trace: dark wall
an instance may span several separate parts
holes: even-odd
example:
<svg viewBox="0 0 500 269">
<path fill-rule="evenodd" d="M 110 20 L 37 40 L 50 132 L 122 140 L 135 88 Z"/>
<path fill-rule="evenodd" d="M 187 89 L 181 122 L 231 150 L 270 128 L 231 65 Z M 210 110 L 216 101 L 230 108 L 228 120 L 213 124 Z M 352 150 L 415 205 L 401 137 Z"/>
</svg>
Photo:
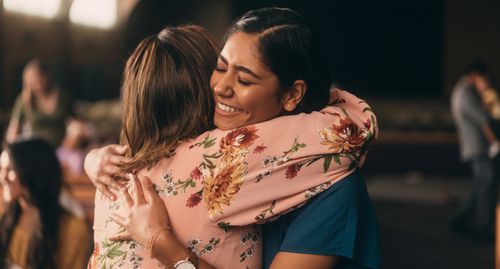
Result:
<svg viewBox="0 0 500 269">
<path fill-rule="evenodd" d="M 236 15 L 248 10 L 273 5 L 290 7 L 301 12 L 321 35 L 333 71 L 334 79 L 339 85 L 358 93 L 387 97 L 415 96 L 422 97 L 438 97 L 442 96 L 443 70 L 443 61 L 444 5 L 443 0 L 397 1 L 392 0 L 372 1 L 351 1 L 339 0 L 327 1 L 313 0 L 307 1 L 293 0 L 281 1 L 256 0 L 252 1 L 233 1 Z"/>
<path fill-rule="evenodd" d="M 336 81 L 346 88 L 364 96 L 399 97 L 403 100 L 415 100 L 415 96 L 447 101 L 449 92 L 465 66 L 472 59 L 480 58 L 491 64 L 500 80 L 500 34 L 499 30 L 500 18 L 496 13 L 500 6 L 500 0 L 423 0 L 419 1 L 373 0 L 254 0 L 250 1 L 228 0 L 186 0 L 182 1 L 166 0 L 140 0 L 128 19 L 110 31 L 103 31 L 72 25 L 67 21 L 54 22 L 6 12 L 0 11 L 0 106 L 7 111 L 19 91 L 19 73 L 24 63 L 34 56 L 55 59 L 69 75 L 64 77 L 81 99 L 96 100 L 119 96 L 120 78 L 124 63 L 130 52 L 142 37 L 158 31 L 166 24 L 195 23 L 205 26 L 219 38 L 231 20 L 247 10 L 272 5 L 291 7 L 302 12 L 323 35 Z M 34 37 L 34 43 L 30 45 L 26 41 Z"/>
<path fill-rule="evenodd" d="M 500 77 L 500 18 L 499 14 L 500 8 L 500 1 L 496 0 L 447 0 L 446 11 L 445 51 L 446 73 L 444 88 L 447 93 L 449 93 L 469 62 L 477 59 L 481 59 L 490 65 L 497 79 L 496 89 L 500 91 L 500 84 L 497 82 Z"/>
<path fill-rule="evenodd" d="M 229 18 L 228 10 L 229 4 L 229 0 L 218 0 L 214 1 L 196 0 L 171 1 L 165 0 L 141 0 L 133 10 L 125 25 L 124 29 L 123 44 L 124 54 L 127 55 L 133 50 L 144 37 L 158 32 L 165 26 L 169 26 L 181 24 L 197 24 L 206 28 L 213 34 L 218 37 L 221 35 L 228 23 Z"/>
</svg>

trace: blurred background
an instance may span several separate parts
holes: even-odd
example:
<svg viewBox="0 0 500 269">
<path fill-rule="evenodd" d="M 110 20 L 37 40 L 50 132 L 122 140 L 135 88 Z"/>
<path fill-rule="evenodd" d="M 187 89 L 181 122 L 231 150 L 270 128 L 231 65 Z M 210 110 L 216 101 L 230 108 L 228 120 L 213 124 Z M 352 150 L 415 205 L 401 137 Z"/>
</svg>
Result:
<svg viewBox="0 0 500 269">
<path fill-rule="evenodd" d="M 198 23 L 220 38 L 227 25 L 239 15 L 248 10 L 273 5 L 292 8 L 302 13 L 320 33 L 332 67 L 335 84 L 369 101 L 378 116 L 381 131 L 379 140 L 370 153 L 365 168 L 367 184 L 378 214 L 382 238 L 382 268 L 494 268 L 495 248 L 493 242 L 480 242 L 455 234 L 448 229 L 448 219 L 457 200 L 469 191 L 471 171 L 460 162 L 456 133 L 450 110 L 450 96 L 454 85 L 471 61 L 482 60 L 491 67 L 495 77 L 500 78 L 500 0 L 378 0 L 334 0 L 282 1 L 260 0 L 245 1 L 229 0 L 187 0 L 179 1 L 155 0 L 0 0 L 0 139 L 4 136 L 16 98 L 22 90 L 23 69 L 30 60 L 36 57 L 49 63 L 55 81 L 75 98 L 74 111 L 85 124 L 85 143 L 78 144 L 83 153 L 91 147 L 117 141 L 121 114 L 119 98 L 121 75 L 126 59 L 141 39 L 160 30 L 163 26 L 184 23 Z M 66 178 L 69 193 L 82 204 L 88 221 L 92 221 L 94 188 L 83 174 Z"/>
</svg>

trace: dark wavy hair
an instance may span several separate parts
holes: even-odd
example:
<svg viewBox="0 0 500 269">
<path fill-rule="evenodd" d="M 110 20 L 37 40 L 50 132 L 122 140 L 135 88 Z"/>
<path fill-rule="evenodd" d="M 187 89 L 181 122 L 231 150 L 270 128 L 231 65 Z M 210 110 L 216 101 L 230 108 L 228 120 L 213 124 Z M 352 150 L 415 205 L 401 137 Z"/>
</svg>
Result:
<svg viewBox="0 0 500 269">
<path fill-rule="evenodd" d="M 291 114 L 319 110 L 328 104 L 331 81 L 331 72 L 328 63 L 323 55 L 320 39 L 299 13 L 287 8 L 270 7 L 248 11 L 230 25 L 224 36 L 225 41 L 233 34 L 238 32 L 256 35 L 259 41 L 258 50 L 263 63 L 278 77 L 281 88 L 285 91 L 291 87 L 296 80 L 304 80 L 307 85 L 307 90 L 303 99 Z"/>
<path fill-rule="evenodd" d="M 38 139 L 32 139 L 19 141 L 6 145 L 5 149 L 11 160 L 13 169 L 17 175 L 20 184 L 28 193 L 27 202 L 38 209 L 40 227 L 32 227 L 35 229 L 29 242 L 28 257 L 27 261 L 28 267 L 32 269 L 44 268 L 56 268 L 55 263 L 55 256 L 57 255 L 59 218 L 63 211 L 59 204 L 58 200 L 62 182 L 62 173 L 60 164 L 56 156 L 55 150 L 48 142 Z M 9 203 L 5 212 L 0 219 L 0 269 L 6 268 L 5 262 L 12 237 L 12 234 L 19 220 L 22 210 L 18 200 Z"/>
</svg>

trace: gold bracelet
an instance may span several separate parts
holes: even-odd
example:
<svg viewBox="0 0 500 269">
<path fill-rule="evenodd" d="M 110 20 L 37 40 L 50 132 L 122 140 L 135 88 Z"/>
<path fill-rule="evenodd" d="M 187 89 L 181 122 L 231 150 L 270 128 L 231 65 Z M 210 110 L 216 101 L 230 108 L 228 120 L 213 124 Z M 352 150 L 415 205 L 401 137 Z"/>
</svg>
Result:
<svg viewBox="0 0 500 269">
<path fill-rule="evenodd" d="M 162 232 L 170 230 L 170 227 L 162 227 L 154 233 L 149 241 L 147 246 L 147 250 L 150 255 L 151 258 L 153 258 L 153 249 L 154 243 L 157 238 Z"/>
</svg>

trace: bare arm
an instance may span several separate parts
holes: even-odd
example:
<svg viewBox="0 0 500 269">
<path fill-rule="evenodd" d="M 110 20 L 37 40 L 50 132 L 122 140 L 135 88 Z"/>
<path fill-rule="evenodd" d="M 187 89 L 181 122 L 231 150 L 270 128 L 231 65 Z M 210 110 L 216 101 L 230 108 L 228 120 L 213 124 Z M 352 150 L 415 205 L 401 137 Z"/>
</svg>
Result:
<svg viewBox="0 0 500 269">
<path fill-rule="evenodd" d="M 16 139 L 20 132 L 21 126 L 20 121 L 17 119 L 11 119 L 11 120 L 6 131 L 6 142 L 11 143 Z"/>
<path fill-rule="evenodd" d="M 270 269 L 300 269 L 304 268 L 317 269 L 331 269 L 335 267 L 338 261 L 338 256 L 328 256 L 307 254 L 286 252 L 279 252 L 274 258 L 271 264 Z"/>
<path fill-rule="evenodd" d="M 489 125 L 484 125 L 482 128 L 483 132 L 485 136 L 489 142 L 491 144 L 497 141 L 498 139 L 495 135 L 495 134 L 492 129 Z"/>
</svg>

